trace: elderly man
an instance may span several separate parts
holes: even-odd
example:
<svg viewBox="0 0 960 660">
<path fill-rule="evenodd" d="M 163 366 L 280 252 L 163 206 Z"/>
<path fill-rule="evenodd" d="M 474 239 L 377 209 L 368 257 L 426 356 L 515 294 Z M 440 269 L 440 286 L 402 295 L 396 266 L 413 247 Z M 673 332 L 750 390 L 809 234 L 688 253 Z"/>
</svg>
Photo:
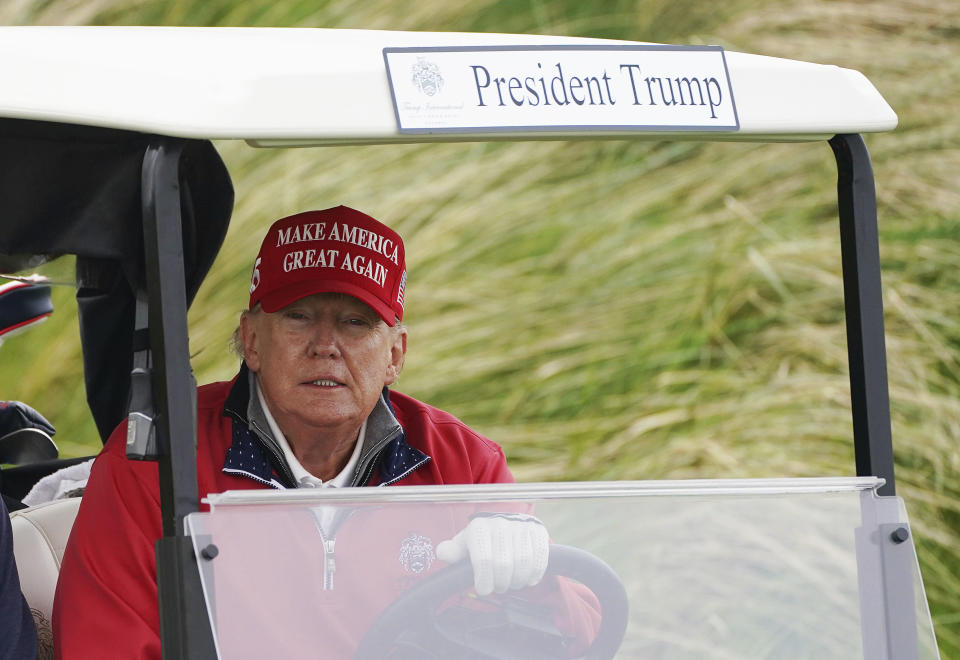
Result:
<svg viewBox="0 0 960 660">
<path fill-rule="evenodd" d="M 281 218 L 268 230 L 253 268 L 248 309 L 242 313 L 236 338 L 244 358 L 235 380 L 203 386 L 198 391 L 198 482 L 200 495 L 233 489 L 486 483 L 513 481 L 501 448 L 448 414 L 387 388 L 396 381 L 406 354 L 407 332 L 402 323 L 406 273 L 403 241 L 394 231 L 363 213 L 343 206 Z M 54 612 L 54 629 L 59 658 L 160 658 L 154 544 L 161 535 L 157 465 L 125 459 L 125 423 L 113 433 L 95 464 L 63 561 Z M 437 557 L 448 562 L 470 557 L 478 593 L 487 593 L 536 584 L 544 573 L 547 557 L 547 533 L 535 518 L 508 515 L 474 519 L 463 531 L 437 548 Z"/>
</svg>

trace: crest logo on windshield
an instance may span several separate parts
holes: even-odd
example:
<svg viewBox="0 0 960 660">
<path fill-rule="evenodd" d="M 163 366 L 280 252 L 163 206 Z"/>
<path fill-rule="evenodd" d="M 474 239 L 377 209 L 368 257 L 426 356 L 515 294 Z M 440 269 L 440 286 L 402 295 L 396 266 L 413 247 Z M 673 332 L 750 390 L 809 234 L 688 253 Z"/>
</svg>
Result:
<svg viewBox="0 0 960 660">
<path fill-rule="evenodd" d="M 441 91 L 444 83 L 444 79 L 439 68 L 436 64 L 418 56 L 417 60 L 411 68 L 412 75 L 411 80 L 420 92 L 430 97 L 434 96 Z"/>
<path fill-rule="evenodd" d="M 430 539 L 411 531 L 401 544 L 399 560 L 404 569 L 408 573 L 419 574 L 430 568 L 435 558 L 434 549 Z"/>
</svg>

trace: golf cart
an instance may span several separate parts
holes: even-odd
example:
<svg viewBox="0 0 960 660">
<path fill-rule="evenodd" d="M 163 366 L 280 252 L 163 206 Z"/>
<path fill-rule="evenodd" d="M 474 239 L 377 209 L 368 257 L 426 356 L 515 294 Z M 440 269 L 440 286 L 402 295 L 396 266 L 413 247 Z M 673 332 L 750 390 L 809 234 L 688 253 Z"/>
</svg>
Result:
<svg viewBox="0 0 960 660">
<path fill-rule="evenodd" d="M 269 29 L 2 28 L 0 48 L 17 54 L 18 67 L 0 73 L 0 153 L 7 210 L 0 255 L 77 255 L 77 283 L 88 402 L 103 437 L 126 418 L 129 458 L 159 462 L 164 535 L 156 546 L 162 647 L 167 658 L 245 657 L 263 644 L 282 657 L 314 653 L 350 622 L 362 622 L 362 635 L 345 642 L 345 656 L 373 657 L 808 658 L 938 658 L 907 516 L 895 490 L 884 340 L 874 182 L 862 133 L 894 129 L 897 117 L 863 75 L 845 69 L 723 51 L 720 47 L 668 46 L 540 36 Z M 810 479 L 720 480 L 449 486 L 410 488 L 226 492 L 199 500 L 195 467 L 196 421 L 185 313 L 224 239 L 233 199 L 230 178 L 210 139 L 244 140 L 254 147 L 320 146 L 490 140 L 697 140 L 783 142 L 828 141 L 837 159 L 840 231 L 857 476 Z M 509 511 L 533 508 L 555 541 L 549 569 L 562 584 L 581 585 L 597 597 L 603 619 L 588 639 L 576 639 L 555 622 L 553 604 L 521 594 L 488 602 L 471 596 L 463 566 L 443 567 L 432 556 L 433 543 L 411 520 L 441 521 L 452 534 L 478 511 Z M 336 585 L 356 561 L 368 572 L 400 561 L 411 577 L 386 609 L 372 611 L 356 590 Z M 277 569 L 262 579 L 278 591 L 253 595 L 245 590 L 245 574 Z M 324 521 L 340 521 L 336 545 L 324 537 Z M 290 608 L 257 609 L 256 599 Z M 391 521 L 396 542 L 384 536 L 384 521 Z"/>
</svg>

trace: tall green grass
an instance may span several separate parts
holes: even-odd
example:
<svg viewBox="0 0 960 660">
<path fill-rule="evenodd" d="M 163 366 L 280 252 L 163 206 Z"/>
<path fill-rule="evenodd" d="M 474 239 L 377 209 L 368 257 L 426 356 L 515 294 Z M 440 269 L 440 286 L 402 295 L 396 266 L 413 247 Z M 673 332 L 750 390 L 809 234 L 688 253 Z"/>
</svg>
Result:
<svg viewBox="0 0 960 660">
<path fill-rule="evenodd" d="M 833 160 L 828 146 L 615 142 L 464 144 L 259 151 L 234 143 L 218 143 L 237 184 L 237 204 L 226 246 L 191 310 L 191 344 L 198 381 L 229 378 L 237 365 L 225 346 L 245 297 L 250 264 L 265 226 L 282 214 L 345 203 L 396 226 L 408 243 L 410 353 L 398 388 L 450 411 L 504 445 L 518 478 L 527 480 L 850 475 L 853 463 Z M 598 6 L 572 1 L 388 2 L 381 0 L 325 2 L 105 0 L 18 0 L 0 5 L 0 23 L 225 24 L 535 32 L 685 43 L 719 43 L 731 49 L 833 64 L 862 70 L 901 116 L 898 131 L 867 137 L 877 179 L 889 372 L 898 490 L 908 503 L 943 657 L 960 657 L 960 365 L 960 125 L 955 117 L 960 77 L 960 5 L 950 0 L 745 2 L 611 1 Z M 3 346 L 1 368 L 9 397 L 31 402 L 52 418 L 65 455 L 89 454 L 99 444 L 83 402 L 76 328 L 68 290 L 57 290 L 55 319 Z M 69 278 L 70 264 L 54 263 L 46 270 Z"/>
</svg>

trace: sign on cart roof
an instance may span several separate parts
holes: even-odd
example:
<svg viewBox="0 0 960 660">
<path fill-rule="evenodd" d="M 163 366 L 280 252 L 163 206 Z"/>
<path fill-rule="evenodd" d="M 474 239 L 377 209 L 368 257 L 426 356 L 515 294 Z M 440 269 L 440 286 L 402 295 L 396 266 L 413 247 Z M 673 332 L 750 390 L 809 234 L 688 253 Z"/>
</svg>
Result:
<svg viewBox="0 0 960 660">
<path fill-rule="evenodd" d="M 553 36 L 470 33 L 432 33 L 288 28 L 5 27 L 0 28 L 0 59 L 15 66 L 0 67 L 0 116 L 118 128 L 188 138 L 244 139 L 256 144 L 378 143 L 435 140 L 607 137 L 678 137 L 735 140 L 813 140 L 844 133 L 885 131 L 896 127 L 897 116 L 870 82 L 859 72 L 843 68 L 726 51 L 716 46 L 671 46 Z"/>
</svg>

